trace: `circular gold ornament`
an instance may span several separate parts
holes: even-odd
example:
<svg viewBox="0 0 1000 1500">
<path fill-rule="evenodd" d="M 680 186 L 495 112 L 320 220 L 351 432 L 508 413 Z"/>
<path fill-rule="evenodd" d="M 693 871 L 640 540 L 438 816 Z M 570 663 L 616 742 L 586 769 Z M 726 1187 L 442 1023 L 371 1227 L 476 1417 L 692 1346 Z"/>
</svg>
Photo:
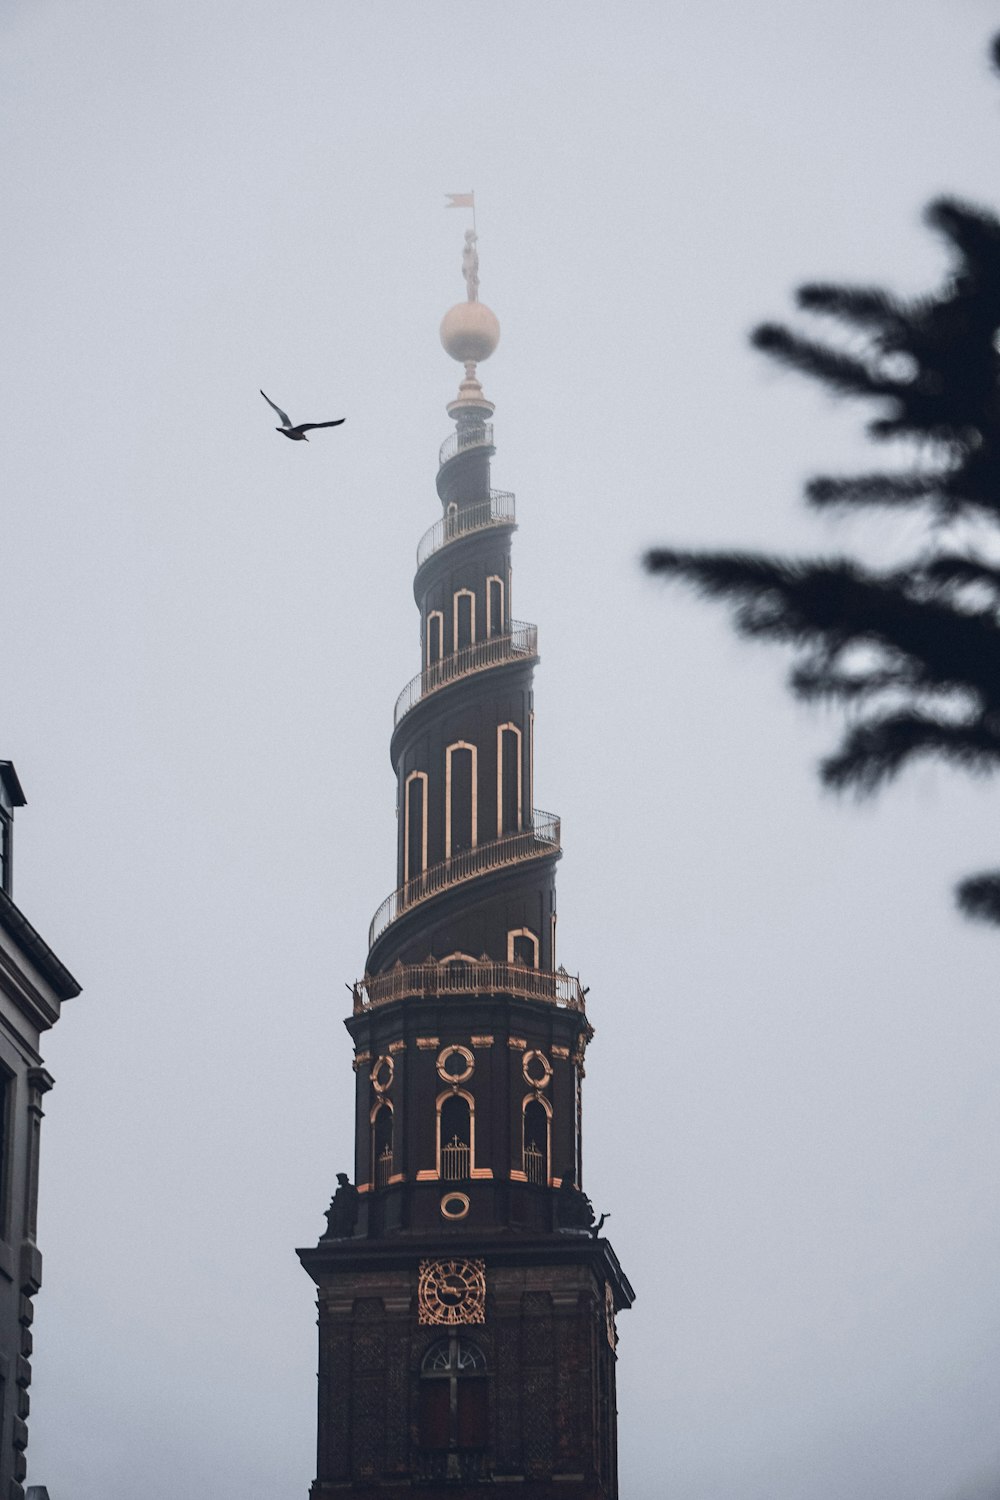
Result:
<svg viewBox="0 0 1000 1500">
<path fill-rule="evenodd" d="M 468 1215 L 470 1208 L 470 1198 L 464 1193 L 452 1191 L 447 1193 L 441 1198 L 440 1211 L 445 1220 L 455 1221 L 463 1219 Z"/>
<path fill-rule="evenodd" d="M 530 1050 L 525 1053 L 522 1062 L 522 1069 L 525 1080 L 537 1090 L 544 1089 L 547 1085 L 552 1075 L 552 1068 L 546 1057 L 540 1051 Z"/>
<path fill-rule="evenodd" d="M 485 1296 L 486 1292 L 485 1261 L 481 1259 L 454 1259 L 450 1260 L 425 1260 L 420 1262 L 418 1284 L 418 1321 L 423 1324 L 455 1325 L 466 1324 L 482 1324 L 485 1320 Z"/>
<path fill-rule="evenodd" d="M 371 1070 L 371 1080 L 372 1086 L 376 1093 L 380 1095 L 386 1094 L 392 1085 L 394 1074 L 394 1062 L 391 1056 L 383 1055 L 377 1059 Z"/>
<path fill-rule="evenodd" d="M 473 1054 L 468 1048 L 454 1045 L 444 1048 L 439 1054 L 436 1066 L 439 1077 L 445 1082 L 455 1086 L 468 1080 L 474 1071 L 475 1063 Z"/>
</svg>

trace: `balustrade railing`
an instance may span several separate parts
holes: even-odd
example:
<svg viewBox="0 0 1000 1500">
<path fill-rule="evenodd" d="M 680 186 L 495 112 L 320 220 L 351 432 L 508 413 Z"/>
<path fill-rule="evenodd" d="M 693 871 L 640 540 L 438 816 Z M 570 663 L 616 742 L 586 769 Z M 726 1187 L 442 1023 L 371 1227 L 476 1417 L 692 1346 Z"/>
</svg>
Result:
<svg viewBox="0 0 1000 1500">
<path fill-rule="evenodd" d="M 441 1150 L 441 1179 L 447 1181 L 463 1181 L 469 1178 L 471 1153 L 469 1144 L 461 1141 L 456 1134 L 451 1141 L 444 1145 Z"/>
<path fill-rule="evenodd" d="M 561 970 L 549 971 L 530 968 L 523 964 L 493 962 L 489 960 L 450 959 L 410 966 L 399 963 L 385 973 L 366 976 L 353 986 L 355 1014 L 376 1006 L 405 998 L 446 998 L 454 996 L 505 994 L 513 997 L 546 1001 L 560 1007 L 583 1011 L 585 1007 L 585 992 L 578 977 Z"/>
<path fill-rule="evenodd" d="M 546 1185 L 545 1162 L 545 1155 L 533 1141 L 525 1146 L 523 1154 L 525 1174 L 529 1183 L 536 1185 Z"/>
<path fill-rule="evenodd" d="M 450 542 L 466 535 L 492 527 L 512 524 L 515 520 L 515 495 L 511 492 L 490 490 L 489 499 L 446 515 L 427 530 L 419 542 L 417 549 L 417 563 L 418 569 L 431 556 Z"/>
<path fill-rule="evenodd" d="M 493 445 L 493 423 L 483 423 L 481 425 L 457 431 L 449 436 L 442 444 L 439 453 L 439 465 L 442 466 L 460 452 L 470 448 Z"/>
<path fill-rule="evenodd" d="M 537 625 L 512 620 L 510 634 L 490 636 L 440 659 L 416 675 L 399 694 L 394 709 L 394 727 L 423 698 L 456 680 L 495 665 L 537 656 Z"/>
<path fill-rule="evenodd" d="M 393 1153 L 391 1148 L 386 1146 L 376 1159 L 376 1186 L 380 1188 L 387 1186 L 393 1173 Z"/>
<path fill-rule="evenodd" d="M 552 853 L 560 847 L 560 819 L 554 815 L 535 809 L 532 828 L 462 850 L 443 862 L 430 867 L 389 895 L 376 911 L 369 928 L 369 949 L 387 927 L 411 907 L 451 886 L 514 863 Z"/>
</svg>

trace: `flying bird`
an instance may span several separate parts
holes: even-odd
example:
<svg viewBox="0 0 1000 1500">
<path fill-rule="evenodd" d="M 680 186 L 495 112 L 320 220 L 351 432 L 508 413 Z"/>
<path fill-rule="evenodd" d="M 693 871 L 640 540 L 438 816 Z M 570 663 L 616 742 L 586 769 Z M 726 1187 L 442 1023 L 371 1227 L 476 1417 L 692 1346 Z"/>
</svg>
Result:
<svg viewBox="0 0 1000 1500">
<path fill-rule="evenodd" d="M 332 421 L 313 423 L 292 424 L 287 414 L 278 407 L 261 389 L 260 393 L 272 408 L 280 417 L 282 425 L 276 429 L 291 440 L 302 441 L 307 441 L 306 432 L 313 429 L 341 425 L 346 419 L 337 419 Z"/>
</svg>

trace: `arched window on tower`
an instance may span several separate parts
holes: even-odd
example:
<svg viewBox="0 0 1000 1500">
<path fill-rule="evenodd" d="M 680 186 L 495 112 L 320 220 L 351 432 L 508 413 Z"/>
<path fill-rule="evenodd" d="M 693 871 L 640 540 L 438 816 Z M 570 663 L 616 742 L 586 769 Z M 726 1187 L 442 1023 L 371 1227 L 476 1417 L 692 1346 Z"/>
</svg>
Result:
<svg viewBox="0 0 1000 1500">
<path fill-rule="evenodd" d="M 392 1107 L 386 1100 L 374 1108 L 371 1118 L 372 1156 L 372 1179 L 376 1188 L 386 1187 L 393 1174 L 393 1116 Z"/>
<path fill-rule="evenodd" d="M 428 778 L 426 772 L 410 772 L 406 782 L 404 840 L 404 881 L 410 881 L 422 873 L 427 866 L 427 794 Z"/>
<path fill-rule="evenodd" d="M 537 968 L 539 964 L 539 944 L 537 936 L 526 928 L 508 931 L 508 962 L 522 964 L 528 967 Z"/>
<path fill-rule="evenodd" d="M 426 636 L 426 666 L 430 668 L 440 661 L 443 655 L 443 615 L 441 611 L 436 610 L 429 613 L 427 617 Z"/>
<path fill-rule="evenodd" d="M 528 1182 L 535 1185 L 546 1186 L 549 1180 L 549 1117 L 543 1104 L 538 1098 L 531 1098 L 525 1102 L 523 1113 L 523 1170 Z"/>
<path fill-rule="evenodd" d="M 453 629 L 454 639 L 453 649 L 457 652 L 473 644 L 476 638 L 475 619 L 475 595 L 469 590 L 462 589 L 454 594 L 454 625 Z"/>
<path fill-rule="evenodd" d="M 477 819 L 476 748 L 465 742 L 457 742 L 446 750 L 446 858 L 450 858 L 463 850 L 475 847 L 477 840 Z"/>
<path fill-rule="evenodd" d="M 498 836 L 520 831 L 522 823 L 522 792 L 521 731 L 515 724 L 507 723 L 498 727 L 497 761 L 498 829 Z"/>
<path fill-rule="evenodd" d="M 504 586 L 502 579 L 492 575 L 487 581 L 487 636 L 503 635 L 505 631 Z"/>
<path fill-rule="evenodd" d="M 441 1097 L 438 1106 L 438 1153 L 440 1178 L 445 1181 L 464 1181 L 470 1177 L 474 1163 L 473 1116 L 471 1097 L 463 1092 L 455 1092 Z"/>
<path fill-rule="evenodd" d="M 419 1441 L 421 1448 L 441 1455 L 441 1472 L 427 1477 L 476 1477 L 469 1467 L 468 1456 L 475 1450 L 485 1448 L 488 1442 L 487 1361 L 481 1349 L 467 1338 L 453 1332 L 431 1345 L 420 1364 Z M 444 1455 L 450 1452 L 456 1455 L 454 1476 L 446 1472 Z"/>
</svg>

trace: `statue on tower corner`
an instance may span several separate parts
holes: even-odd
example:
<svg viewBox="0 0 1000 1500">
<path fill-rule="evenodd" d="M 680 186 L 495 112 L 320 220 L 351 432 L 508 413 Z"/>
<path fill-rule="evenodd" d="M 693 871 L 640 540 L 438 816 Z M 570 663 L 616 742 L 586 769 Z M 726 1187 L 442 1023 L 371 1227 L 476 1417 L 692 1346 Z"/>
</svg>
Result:
<svg viewBox="0 0 1000 1500">
<path fill-rule="evenodd" d="M 589 1197 L 575 1185 L 575 1173 L 572 1168 L 563 1174 L 560 1185 L 556 1192 L 556 1218 L 558 1230 L 562 1232 L 575 1232 L 586 1233 L 591 1232 L 595 1217 L 593 1207 Z"/>
<path fill-rule="evenodd" d="M 467 298 L 469 302 L 477 302 L 479 285 L 479 262 L 476 231 L 470 228 L 465 231 L 465 242 L 462 255 L 462 269 L 467 288 Z"/>
<path fill-rule="evenodd" d="M 352 1235 L 357 1219 L 358 1209 L 358 1192 L 356 1187 L 350 1183 L 346 1173 L 337 1173 L 338 1186 L 326 1213 L 327 1229 L 322 1239 L 332 1239 L 347 1238 Z"/>
</svg>

